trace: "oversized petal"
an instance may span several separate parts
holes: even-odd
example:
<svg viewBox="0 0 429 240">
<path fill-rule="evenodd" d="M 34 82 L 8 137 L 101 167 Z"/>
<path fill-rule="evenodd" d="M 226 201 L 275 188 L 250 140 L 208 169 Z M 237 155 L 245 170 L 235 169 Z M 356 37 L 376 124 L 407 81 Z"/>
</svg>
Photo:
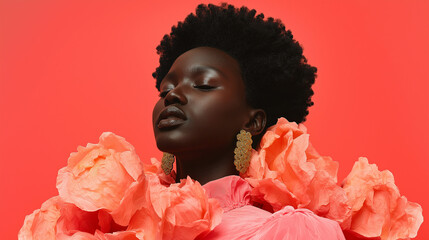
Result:
<svg viewBox="0 0 429 240">
<path fill-rule="evenodd" d="M 379 171 L 375 164 L 369 164 L 367 158 L 359 158 L 352 170 L 345 180 L 343 187 L 349 199 L 352 209 L 351 224 L 349 230 L 365 237 L 379 237 L 383 240 L 385 239 L 390 240 L 415 237 L 420 226 L 423 220 L 421 207 L 415 203 L 409 202 L 405 197 L 401 196 L 398 189 L 394 183 L 393 175 L 388 171 Z"/>
<path fill-rule="evenodd" d="M 114 210 L 110 212 L 115 222 L 119 224 L 124 226 L 128 225 L 129 221 L 136 211 L 147 205 L 151 204 L 149 197 L 149 191 L 148 187 L 149 185 L 145 175 L 141 175 L 137 182 L 133 182 L 129 187 L 125 193 L 123 198 L 121 201 L 119 206 Z"/>
<path fill-rule="evenodd" d="M 161 223 L 161 219 L 155 212 L 152 207 L 144 207 L 136 212 L 131 220 L 127 229 L 129 231 L 134 231 L 139 238 L 140 239 L 157 240 L 161 240 L 162 235 L 161 234 L 160 227 Z"/>
<path fill-rule="evenodd" d="M 104 233 L 100 231 L 97 231 L 95 235 L 99 240 L 143 240 L 145 239 L 143 235 L 137 236 L 138 234 L 134 231 L 123 231 L 111 233 Z"/>
<path fill-rule="evenodd" d="M 337 176 L 339 165 L 339 163 L 333 160 L 332 159 L 331 157 L 327 156 L 320 156 L 316 158 L 308 158 L 308 154 L 307 156 L 307 161 L 313 163 L 315 167 L 318 171 L 324 171 L 330 175 L 330 177 L 335 181 L 333 182 L 337 182 Z"/>
<path fill-rule="evenodd" d="M 56 239 L 57 240 L 98 240 L 100 239 L 96 237 L 92 234 L 84 232 L 77 232 L 72 235 L 69 235 L 61 233 L 57 234 Z"/>
<path fill-rule="evenodd" d="M 24 223 L 18 234 L 18 240 L 55 240 L 56 233 L 55 228 L 57 222 L 60 217 L 60 206 L 62 202 L 58 196 L 49 199 L 42 204 L 41 208 L 36 210 L 25 218 Z"/>
<path fill-rule="evenodd" d="M 252 193 L 253 201 L 257 202 L 262 204 L 264 209 L 274 212 L 279 210 L 286 206 L 291 205 L 289 206 L 297 207 L 300 201 L 297 198 L 286 186 L 283 182 L 275 179 L 261 179 L 263 180 L 249 178 L 245 180 L 249 182 L 249 184 L 253 186 Z"/>
<path fill-rule="evenodd" d="M 147 174 L 150 173 L 154 174 L 159 178 L 159 182 L 165 186 L 168 186 L 174 183 L 175 183 L 176 174 L 174 170 L 168 175 L 165 174 L 161 167 L 161 161 L 160 161 L 155 158 L 151 158 L 151 164 L 143 164 L 144 168 L 144 172 Z"/>
<path fill-rule="evenodd" d="M 341 187 L 337 185 L 337 179 L 338 163 L 334 162 L 330 157 L 321 156 L 309 142 L 309 135 L 304 125 L 298 125 L 293 122 L 288 122 L 285 118 L 280 118 L 276 124 L 268 129 L 261 141 L 260 149 L 253 153 L 248 171 L 242 175 L 254 188 L 252 195 L 255 202 L 260 203 L 268 210 L 267 203 L 271 206 L 273 212 L 289 205 L 298 208 L 306 208 L 315 212 L 321 216 L 329 218 L 336 221 L 344 226 L 348 226 L 350 213 L 350 208 L 344 191 Z"/>
<path fill-rule="evenodd" d="M 143 166 L 132 145 L 125 141 L 125 139 L 112 133 L 104 133 L 100 137 L 99 144 L 89 144 L 85 147 L 78 147 L 78 152 L 71 154 L 66 167 L 60 169 L 57 179 L 57 187 L 61 198 L 66 202 L 74 204 L 84 211 L 95 211 L 103 209 L 109 212 L 118 224 L 127 225 L 132 215 L 144 204 L 145 193 L 147 184 L 143 172 Z"/>
<path fill-rule="evenodd" d="M 158 193 L 151 194 L 152 203 L 157 210 L 156 212 L 162 220 L 161 225 L 162 239 L 176 239 L 178 240 L 193 239 L 199 235 L 211 230 L 221 222 L 221 218 L 223 211 L 218 201 L 213 199 L 209 199 L 205 193 L 205 191 L 199 183 L 192 180 L 188 177 L 186 180 L 182 180 L 181 183 L 171 185 L 167 188 L 160 188 Z"/>
</svg>

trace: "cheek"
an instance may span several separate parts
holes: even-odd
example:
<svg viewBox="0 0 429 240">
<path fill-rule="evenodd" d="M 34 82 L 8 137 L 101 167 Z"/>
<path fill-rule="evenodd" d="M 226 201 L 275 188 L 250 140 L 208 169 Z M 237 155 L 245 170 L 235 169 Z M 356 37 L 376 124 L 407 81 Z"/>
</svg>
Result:
<svg viewBox="0 0 429 240">
<path fill-rule="evenodd" d="M 218 117 L 218 121 L 229 122 L 234 122 L 232 123 L 240 122 L 240 123 L 244 120 L 243 118 L 246 112 L 247 106 L 244 99 L 242 99 L 234 93 L 224 94 L 219 96 L 212 102 L 211 107 L 212 110 L 215 115 L 214 117 Z M 213 104 L 213 102 L 216 103 L 217 104 Z"/>
<path fill-rule="evenodd" d="M 205 98 L 199 99 L 198 107 L 195 107 L 193 112 L 198 120 L 198 124 L 202 128 L 209 128 L 215 131 L 230 130 L 228 131 L 234 130 L 233 131 L 240 127 L 245 118 L 245 104 L 239 99 L 234 95 L 230 94 L 221 94 L 217 95 L 213 95 Z"/>
</svg>

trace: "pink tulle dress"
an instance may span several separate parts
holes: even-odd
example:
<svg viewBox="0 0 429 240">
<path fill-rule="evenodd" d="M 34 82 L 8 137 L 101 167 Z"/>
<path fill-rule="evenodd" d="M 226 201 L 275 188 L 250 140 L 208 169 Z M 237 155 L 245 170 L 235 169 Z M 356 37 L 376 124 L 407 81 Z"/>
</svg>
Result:
<svg viewBox="0 0 429 240">
<path fill-rule="evenodd" d="M 242 240 L 272 239 L 285 240 L 296 240 L 300 239 L 313 240 L 323 240 L 330 239 L 334 240 L 345 239 L 341 229 L 338 223 L 329 219 L 320 217 L 316 215 L 311 211 L 307 209 L 295 209 L 291 206 L 287 206 L 277 212 L 273 213 L 251 205 L 251 186 L 244 180 L 237 176 L 229 176 L 208 183 L 203 186 L 208 196 L 217 199 L 224 211 L 221 223 L 207 235 L 198 239 L 212 240 L 219 239 Z"/>
</svg>

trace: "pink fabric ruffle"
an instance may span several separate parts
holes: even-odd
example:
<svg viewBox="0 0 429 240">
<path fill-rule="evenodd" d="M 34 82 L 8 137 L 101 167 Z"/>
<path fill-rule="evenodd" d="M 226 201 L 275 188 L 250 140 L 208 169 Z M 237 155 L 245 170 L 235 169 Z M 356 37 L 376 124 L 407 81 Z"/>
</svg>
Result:
<svg viewBox="0 0 429 240">
<path fill-rule="evenodd" d="M 180 183 L 173 184 L 168 187 L 161 185 L 156 175 L 148 176 L 150 184 L 149 191 L 150 191 L 151 207 L 145 208 L 137 212 L 135 218 L 133 218 L 128 229 L 143 229 L 145 234 L 151 239 L 175 239 L 179 240 L 194 239 L 199 235 L 203 235 L 207 233 L 220 223 L 223 211 L 217 200 L 207 197 L 205 191 L 199 183 L 189 178 L 182 179 Z M 149 215 L 151 220 L 156 219 L 156 224 L 148 224 L 147 219 Z"/>
<path fill-rule="evenodd" d="M 297 239 L 318 240 L 332 239 L 333 240 L 346 240 L 338 223 L 329 219 L 318 216 L 308 209 L 295 209 L 291 206 L 287 206 L 279 211 L 275 212 L 271 217 L 267 219 L 251 239 L 254 240 L 266 240 L 270 239 L 283 240 L 293 240 Z"/>
<path fill-rule="evenodd" d="M 369 165 L 365 158 L 360 158 L 349 175 L 344 182 L 343 188 L 337 185 L 337 175 L 338 163 L 333 161 L 330 157 L 321 156 L 312 146 L 309 141 L 309 137 L 304 126 L 280 118 L 277 124 L 269 128 L 263 137 L 258 152 L 254 150 L 248 171 L 242 175 L 252 186 L 252 200 L 261 204 L 263 208 L 274 212 L 287 206 L 291 206 L 295 208 L 306 208 L 318 215 L 338 222 L 351 238 L 362 239 L 376 238 L 385 239 L 414 238 L 423 220 L 421 205 L 407 201 L 405 197 L 401 196 L 393 180 L 393 175 L 387 171 L 380 172 L 375 165 Z"/>
<path fill-rule="evenodd" d="M 151 163 L 149 164 L 143 164 L 145 174 L 153 174 L 157 176 L 159 180 L 160 183 L 165 186 L 170 186 L 170 185 L 175 183 L 176 173 L 174 170 L 168 175 L 165 174 L 161 167 L 161 161 L 160 161 L 155 158 L 150 158 Z"/>
<path fill-rule="evenodd" d="M 18 240 L 82 239 L 115 240 L 136 239 L 141 240 L 186 239 L 344 239 L 341 228 L 349 239 L 405 239 L 415 237 L 423 220 L 421 207 L 401 196 L 390 171 L 379 171 L 375 165 L 369 164 L 366 158 L 360 158 L 340 188 L 337 182 L 338 164 L 329 157 L 321 156 L 311 145 L 305 127 L 281 118 L 277 124 L 268 129 L 261 142 L 260 149 L 253 152 L 249 170 L 241 176 L 230 176 L 210 182 L 203 186 L 189 178 L 182 179 L 180 183 L 175 183 L 175 174 L 165 175 L 156 159 L 152 159 L 152 164 L 143 166 L 132 145 L 113 133 L 103 133 L 98 144 L 89 144 L 85 147 L 78 147 L 78 152 L 71 154 L 67 166 L 59 171 L 57 182 L 59 195 L 48 200 L 37 210 L 26 217 L 18 236 Z"/>
<path fill-rule="evenodd" d="M 95 239 L 99 240 L 104 239 L 114 240 L 119 239 L 137 239 L 135 231 L 126 231 L 124 227 L 120 226 L 113 221 L 112 217 L 103 210 L 92 212 L 87 212 L 80 209 L 74 205 L 69 203 L 63 202 L 59 196 L 56 196 L 43 203 L 41 209 L 36 210 L 31 214 L 26 217 L 23 226 L 18 234 L 18 239 L 33 240 L 90 240 Z"/>
<path fill-rule="evenodd" d="M 59 170 L 57 181 L 57 186 L 60 197 L 63 201 L 74 204 L 84 211 L 95 211 L 103 209 L 110 213 L 117 223 L 124 226 L 128 224 L 131 217 L 141 207 L 145 200 L 143 194 L 147 184 L 143 170 L 143 166 L 132 145 L 125 141 L 125 139 L 112 133 L 106 132 L 101 135 L 98 144 L 89 144 L 85 147 L 78 147 L 78 152 L 70 154 L 67 166 Z"/>
<path fill-rule="evenodd" d="M 59 196 L 54 197 L 45 202 L 42 207 L 26 217 L 24 223 L 18 235 L 18 240 L 47 240 L 54 239 L 63 240 L 67 239 L 125 240 L 193 239 L 197 236 L 208 232 L 220 223 L 223 211 L 217 200 L 208 198 L 202 186 L 189 178 L 184 180 L 180 183 L 168 186 L 161 184 L 161 179 L 156 166 L 152 167 L 153 172 L 144 173 L 142 164 L 134 151 L 134 147 L 123 138 L 110 133 L 102 133 L 99 144 L 89 144 L 85 147 L 79 147 L 77 152 L 70 155 L 67 166 L 59 171 L 57 182 Z M 163 175 L 163 180 L 169 180 L 168 176 Z"/>
<path fill-rule="evenodd" d="M 320 216 L 329 218 L 343 224 L 348 225 L 344 221 L 350 216 L 350 207 L 347 203 L 347 198 L 344 191 L 337 184 L 337 175 L 338 164 L 328 157 L 322 157 L 311 147 L 309 147 L 309 135 L 303 125 L 298 126 L 295 122 L 288 122 L 285 118 L 280 118 L 277 124 L 269 128 L 261 140 L 259 151 L 254 151 L 248 171 L 242 175 L 254 188 L 252 192 L 254 200 L 263 204 L 266 209 L 272 208 L 272 211 L 277 211 L 287 206 L 292 206 L 295 208 L 307 208 Z"/>
<path fill-rule="evenodd" d="M 56 235 L 55 227 L 60 215 L 59 197 L 57 196 L 49 199 L 42 204 L 41 208 L 36 210 L 32 214 L 25 216 L 24 224 L 18 234 L 18 239 L 48 240 L 55 239 L 55 233 Z"/>
<path fill-rule="evenodd" d="M 344 181 L 343 187 L 348 197 L 350 205 L 352 209 L 351 225 L 348 229 L 365 237 L 381 237 L 381 239 L 387 239 L 392 240 L 410 238 L 416 237 L 419 228 L 423 221 L 422 210 L 421 206 L 415 203 L 407 201 L 407 197 L 401 196 L 397 187 L 394 182 L 393 176 L 391 172 L 386 170 L 380 172 L 375 164 L 369 164 L 367 159 L 362 157 L 355 163 L 351 172 Z"/>
<path fill-rule="evenodd" d="M 229 176 L 218 180 L 212 181 L 207 183 L 203 186 L 206 191 L 207 196 L 218 200 L 221 206 L 225 212 L 230 211 L 230 210 L 248 205 L 250 205 L 252 188 L 248 183 L 241 178 L 237 176 Z"/>
<path fill-rule="evenodd" d="M 251 188 L 249 184 L 238 176 L 229 176 L 208 183 L 203 186 L 206 190 L 208 195 L 217 199 L 225 211 L 221 224 L 206 236 L 197 239 L 212 240 L 224 239 L 235 240 L 245 240 L 276 239 L 293 240 L 297 239 L 318 240 L 326 239 L 337 240 L 341 240 L 345 239 L 338 223 L 329 219 L 320 217 L 306 209 L 298 209 L 288 206 L 278 211 L 273 214 L 265 210 L 252 206 L 250 200 Z"/>
</svg>

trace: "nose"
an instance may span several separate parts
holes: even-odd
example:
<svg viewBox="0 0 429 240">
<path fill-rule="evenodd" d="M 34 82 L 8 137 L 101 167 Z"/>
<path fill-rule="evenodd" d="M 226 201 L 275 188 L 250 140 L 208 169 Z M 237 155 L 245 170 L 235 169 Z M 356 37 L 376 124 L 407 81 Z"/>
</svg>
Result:
<svg viewBox="0 0 429 240">
<path fill-rule="evenodd" d="M 177 103 L 178 104 L 185 105 L 187 102 L 187 98 L 183 91 L 183 86 L 176 86 L 176 87 L 168 92 L 164 99 L 164 106 L 166 106 Z"/>
</svg>

